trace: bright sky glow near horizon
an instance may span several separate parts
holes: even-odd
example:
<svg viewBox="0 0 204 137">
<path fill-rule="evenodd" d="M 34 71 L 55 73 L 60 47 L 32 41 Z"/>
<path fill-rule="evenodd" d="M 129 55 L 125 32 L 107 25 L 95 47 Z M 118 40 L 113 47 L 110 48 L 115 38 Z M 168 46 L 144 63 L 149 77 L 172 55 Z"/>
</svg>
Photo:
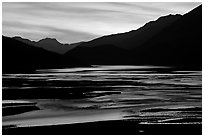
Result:
<svg viewBox="0 0 204 137">
<path fill-rule="evenodd" d="M 37 41 L 46 37 L 55 38 L 62 43 L 73 43 L 83 41 L 88 41 L 93 39 L 104 35 L 108 35 L 117 33 L 121 33 L 137 29 L 142 26 L 146 23 L 152 20 L 155 20 L 161 16 L 164 16 L 170 14 L 184 14 L 188 12 L 201 4 L 201 2 L 154 2 L 150 3 L 144 2 L 65 2 L 7 2 L 2 2 L 2 34 L 6 36 L 20 36 L 32 40 Z"/>
</svg>

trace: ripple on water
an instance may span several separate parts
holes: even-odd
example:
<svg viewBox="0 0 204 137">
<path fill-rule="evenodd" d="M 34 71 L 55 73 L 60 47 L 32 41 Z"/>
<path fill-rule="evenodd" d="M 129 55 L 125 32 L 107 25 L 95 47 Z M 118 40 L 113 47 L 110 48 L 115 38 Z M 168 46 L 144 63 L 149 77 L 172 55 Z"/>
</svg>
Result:
<svg viewBox="0 0 204 137">
<path fill-rule="evenodd" d="M 152 66 L 95 66 L 91 68 L 77 68 L 61 69 L 39 70 L 34 74 L 7 74 L 2 76 L 3 86 L 3 95 L 17 93 L 20 95 L 22 90 L 36 92 L 34 91 L 47 92 L 56 92 L 56 94 L 62 94 L 66 96 L 71 96 L 71 94 L 80 95 L 80 99 L 75 96 L 76 98 L 65 99 L 63 100 L 59 98 L 41 99 L 3 100 L 3 103 L 21 103 L 36 102 L 40 110 L 38 111 L 21 114 L 15 116 L 3 117 L 3 124 L 5 125 L 9 124 L 13 125 L 18 124 L 22 126 L 31 124 L 35 125 L 52 124 L 83 122 L 100 120 L 123 119 L 129 119 L 136 120 L 142 123 L 160 123 L 164 124 L 169 123 L 202 123 L 202 75 L 201 71 L 171 71 L 159 72 Z M 165 69 L 165 68 L 160 67 L 155 68 Z"/>
</svg>

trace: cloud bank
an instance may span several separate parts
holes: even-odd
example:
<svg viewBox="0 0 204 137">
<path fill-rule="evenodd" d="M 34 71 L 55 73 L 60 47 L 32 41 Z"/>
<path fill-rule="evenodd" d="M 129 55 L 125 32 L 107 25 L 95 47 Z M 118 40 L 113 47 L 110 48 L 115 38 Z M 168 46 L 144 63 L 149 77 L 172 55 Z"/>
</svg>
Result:
<svg viewBox="0 0 204 137">
<path fill-rule="evenodd" d="M 128 2 L 124 3 L 108 2 L 64 2 L 20 2 L 2 2 L 2 31 L 3 35 L 10 36 L 19 36 L 33 40 L 37 41 L 43 38 L 48 37 L 55 38 L 63 43 L 73 43 L 83 41 L 88 41 L 101 36 L 106 35 L 125 32 L 137 29 L 142 26 L 149 21 L 155 20 L 161 16 L 172 14 L 185 14 L 202 3 L 198 2 L 176 2 L 172 3 L 166 2 L 143 3 L 139 2 Z"/>
</svg>

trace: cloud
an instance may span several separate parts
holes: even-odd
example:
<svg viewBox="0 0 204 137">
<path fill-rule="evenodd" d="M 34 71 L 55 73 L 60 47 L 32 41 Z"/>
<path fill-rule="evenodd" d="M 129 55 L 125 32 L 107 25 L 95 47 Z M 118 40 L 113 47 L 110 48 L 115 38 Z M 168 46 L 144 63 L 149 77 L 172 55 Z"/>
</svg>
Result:
<svg viewBox="0 0 204 137">
<path fill-rule="evenodd" d="M 100 36 L 124 32 L 137 29 L 149 21 L 154 20 L 158 18 L 163 15 L 172 14 L 183 14 L 189 11 L 202 3 L 161 3 L 156 2 L 152 3 L 136 3 L 130 2 L 130 3 L 100 2 L 75 2 L 66 2 L 68 3 L 58 2 L 53 3 L 43 2 L 38 3 L 32 2 L 8 2 L 3 2 L 2 7 L 3 35 L 12 36 L 19 35 L 29 39 L 34 40 L 41 39 L 45 37 L 55 37 L 60 41 L 64 43 L 70 43 L 82 41 L 87 41 L 95 38 Z"/>
<path fill-rule="evenodd" d="M 94 35 L 87 33 L 80 32 L 67 29 L 61 29 L 53 27 L 45 26 L 41 25 L 37 25 L 25 24 L 21 22 L 14 22 L 16 23 L 10 22 L 3 22 L 3 25 L 8 27 L 7 28 L 7 29 L 3 28 L 3 31 L 8 31 L 6 32 L 10 34 L 7 36 L 19 36 L 30 39 L 36 41 L 38 41 L 43 38 L 47 37 L 52 38 L 56 38 L 59 42 L 63 43 L 67 43 L 70 41 L 78 42 L 79 40 L 82 41 L 93 40 L 91 39 L 99 37 L 99 35 Z M 31 30 L 33 31 L 30 31 Z"/>
</svg>

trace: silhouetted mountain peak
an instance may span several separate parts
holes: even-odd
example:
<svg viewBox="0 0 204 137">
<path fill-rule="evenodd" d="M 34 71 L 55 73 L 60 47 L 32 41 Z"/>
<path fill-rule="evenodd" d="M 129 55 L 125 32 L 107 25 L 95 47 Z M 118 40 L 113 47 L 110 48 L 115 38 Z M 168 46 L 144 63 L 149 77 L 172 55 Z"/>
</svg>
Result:
<svg viewBox="0 0 204 137">
<path fill-rule="evenodd" d="M 183 16 L 179 14 L 174 14 L 176 15 L 172 14 L 170 14 L 168 15 L 159 17 L 156 21 L 160 21 L 168 19 L 168 20 L 172 18 L 173 19 L 179 18 Z"/>
<path fill-rule="evenodd" d="M 21 36 L 14 36 L 13 39 L 14 39 L 27 44 L 29 45 L 33 45 L 33 46 L 37 43 L 34 41 L 32 41 L 28 39 L 20 37 Z"/>
<path fill-rule="evenodd" d="M 26 44 L 42 48 L 46 50 L 54 52 L 59 54 L 63 54 L 72 49 L 78 46 L 84 42 L 80 42 L 71 44 L 64 44 L 60 43 L 57 39 L 53 38 L 45 38 L 40 40 L 36 42 L 37 41 L 32 41 L 28 39 L 23 38 L 19 36 L 16 36 L 12 38 L 16 40 L 17 40 Z"/>
<path fill-rule="evenodd" d="M 63 44 L 58 41 L 56 40 L 58 39 L 52 38 L 46 38 L 44 39 L 43 39 L 37 42 L 36 46 L 41 47 L 47 50 L 61 54 L 63 54 L 79 45 L 80 45 L 80 43 L 78 44 Z"/>
<path fill-rule="evenodd" d="M 38 43 L 42 43 L 53 44 L 64 45 L 62 44 L 61 43 L 56 40 L 58 39 L 52 38 L 46 38 L 39 40 Z"/>
<path fill-rule="evenodd" d="M 19 36 L 15 36 L 11 38 L 18 39 L 23 39 L 23 38 Z"/>
<path fill-rule="evenodd" d="M 145 24 L 143 27 L 149 25 L 163 23 L 173 22 L 178 19 L 182 17 L 182 15 L 178 14 L 172 15 L 174 14 L 170 14 L 168 15 L 159 17 L 159 18 L 153 21 L 151 21 Z"/>
</svg>

